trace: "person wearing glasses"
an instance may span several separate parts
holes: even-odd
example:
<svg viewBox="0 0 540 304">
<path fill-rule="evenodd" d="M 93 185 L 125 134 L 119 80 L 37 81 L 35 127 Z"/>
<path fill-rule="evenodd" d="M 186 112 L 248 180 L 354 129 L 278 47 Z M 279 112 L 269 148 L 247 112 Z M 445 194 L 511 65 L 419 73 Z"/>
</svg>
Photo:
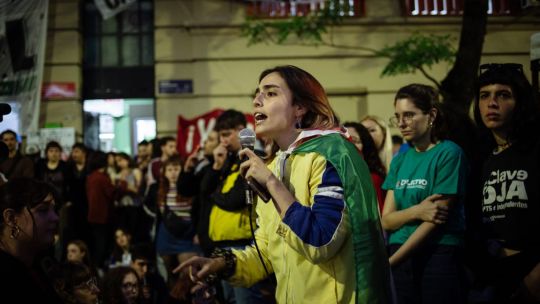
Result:
<svg viewBox="0 0 540 304">
<path fill-rule="evenodd" d="M 538 133 L 540 114 L 538 101 L 534 97 L 533 90 L 519 64 L 488 64 L 481 66 L 476 99 L 474 103 L 474 117 L 482 138 L 488 141 L 481 146 L 487 147 L 488 151 L 481 172 L 480 189 L 476 192 L 481 195 L 480 216 L 478 222 L 487 254 L 484 258 L 483 276 L 493 288 L 496 303 L 538 303 L 540 298 L 540 219 L 540 137 Z"/>
<path fill-rule="evenodd" d="M 468 166 L 464 153 L 458 145 L 447 139 L 445 117 L 441 110 L 436 90 L 430 86 L 419 84 L 413 84 L 400 88 L 394 99 L 395 116 L 390 119 L 391 124 L 398 127 L 403 137 L 412 147 L 406 152 L 397 155 L 393 160 L 383 186 L 387 193 L 382 215 L 382 226 L 389 233 L 390 261 L 395 284 L 398 303 L 464 303 L 466 298 L 463 276 L 462 249 L 465 230 L 463 204 Z"/>
<path fill-rule="evenodd" d="M 78 262 L 67 262 L 58 267 L 56 278 L 54 280 L 55 289 L 65 304 L 95 304 L 99 303 L 99 299 L 100 291 L 97 279 L 94 275 L 89 267 L 82 263 Z"/>
<path fill-rule="evenodd" d="M 139 304 L 143 303 L 143 298 L 142 285 L 136 272 L 132 267 L 121 266 L 111 269 L 106 275 L 103 280 L 103 304 Z"/>
</svg>

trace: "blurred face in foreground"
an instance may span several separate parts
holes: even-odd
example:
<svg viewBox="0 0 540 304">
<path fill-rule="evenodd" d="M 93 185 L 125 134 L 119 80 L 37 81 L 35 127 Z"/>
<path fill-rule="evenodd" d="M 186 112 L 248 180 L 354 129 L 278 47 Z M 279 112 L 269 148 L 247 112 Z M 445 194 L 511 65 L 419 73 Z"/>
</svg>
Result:
<svg viewBox="0 0 540 304">
<path fill-rule="evenodd" d="M 50 193 L 44 200 L 44 201 L 32 208 L 24 208 L 20 213 L 15 215 L 15 221 L 21 230 L 17 239 L 23 246 L 29 250 L 41 250 L 47 248 L 53 244 L 54 240 L 54 236 L 57 231 L 57 227 L 59 218 L 54 208 L 55 206 L 55 201 Z"/>
</svg>

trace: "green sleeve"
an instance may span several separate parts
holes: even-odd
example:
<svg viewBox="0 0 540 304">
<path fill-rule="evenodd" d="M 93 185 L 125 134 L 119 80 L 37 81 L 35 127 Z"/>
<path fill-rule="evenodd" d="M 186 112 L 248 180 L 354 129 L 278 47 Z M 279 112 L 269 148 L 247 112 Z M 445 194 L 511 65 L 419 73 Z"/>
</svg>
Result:
<svg viewBox="0 0 540 304">
<path fill-rule="evenodd" d="M 454 147 L 451 149 L 446 149 L 440 160 L 440 161 L 437 167 L 437 171 L 433 183 L 434 187 L 432 193 L 457 195 L 459 196 L 464 195 L 465 189 L 467 168 L 465 156 L 461 149 Z"/>
</svg>

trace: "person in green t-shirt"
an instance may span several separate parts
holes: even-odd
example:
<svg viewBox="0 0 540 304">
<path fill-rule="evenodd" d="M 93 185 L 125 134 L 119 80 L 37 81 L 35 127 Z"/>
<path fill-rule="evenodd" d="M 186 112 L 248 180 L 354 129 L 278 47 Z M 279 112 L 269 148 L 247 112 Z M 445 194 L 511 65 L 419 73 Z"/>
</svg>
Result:
<svg viewBox="0 0 540 304">
<path fill-rule="evenodd" d="M 464 288 L 462 254 L 463 233 L 465 228 L 463 207 L 467 170 L 467 163 L 464 153 L 460 147 L 451 141 L 446 140 L 444 116 L 438 103 L 438 94 L 434 88 L 419 84 L 412 84 L 402 88 L 397 92 L 394 103 L 396 116 L 390 119 L 391 123 L 399 129 L 403 137 L 413 148 L 395 157 L 382 188 L 388 190 L 382 215 L 382 227 L 389 232 L 390 262 L 395 282 L 398 303 L 463 303 L 466 298 L 466 288 Z"/>
</svg>

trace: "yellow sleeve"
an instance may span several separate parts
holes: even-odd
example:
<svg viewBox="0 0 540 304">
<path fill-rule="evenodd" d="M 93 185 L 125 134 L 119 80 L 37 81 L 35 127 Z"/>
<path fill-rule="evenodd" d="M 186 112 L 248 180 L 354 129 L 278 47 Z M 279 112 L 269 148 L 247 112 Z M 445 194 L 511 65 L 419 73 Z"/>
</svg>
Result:
<svg viewBox="0 0 540 304">
<path fill-rule="evenodd" d="M 249 287 L 261 280 L 267 277 L 267 275 L 258 254 L 254 244 L 252 244 L 243 249 L 234 249 L 233 253 L 236 257 L 237 261 L 234 275 L 227 280 L 233 285 L 240 286 Z M 258 203 L 256 208 L 257 218 L 257 226 L 259 227 L 255 232 L 255 238 L 268 272 L 273 274 L 273 270 L 270 262 L 268 258 L 268 239 L 266 231 L 264 229 L 265 225 L 264 222 L 265 220 L 260 209 L 268 206 Z"/>
</svg>

